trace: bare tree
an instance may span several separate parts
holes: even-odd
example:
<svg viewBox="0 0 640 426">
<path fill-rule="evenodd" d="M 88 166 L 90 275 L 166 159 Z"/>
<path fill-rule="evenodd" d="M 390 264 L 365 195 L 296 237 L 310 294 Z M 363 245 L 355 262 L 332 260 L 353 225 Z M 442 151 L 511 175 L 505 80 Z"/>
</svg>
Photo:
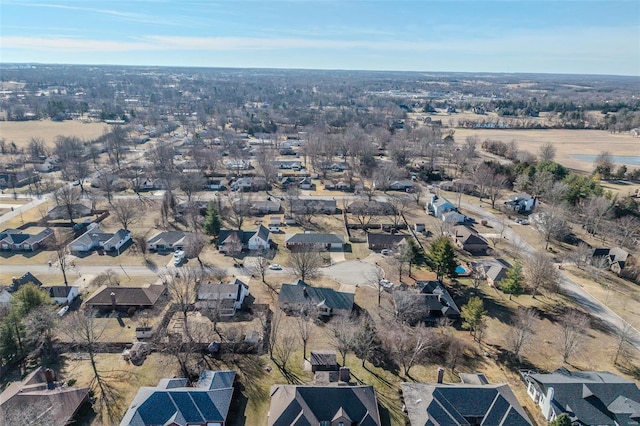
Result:
<svg viewBox="0 0 640 426">
<path fill-rule="evenodd" d="M 494 169 L 485 163 L 480 163 L 475 169 L 472 176 L 474 182 L 477 186 L 478 190 L 478 194 L 480 201 L 483 199 L 486 194 L 487 183 L 492 179 L 495 174 Z"/>
<path fill-rule="evenodd" d="M 551 257 L 544 252 L 540 251 L 536 251 L 524 258 L 524 271 L 530 289 L 534 298 L 541 289 L 548 291 L 552 291 L 557 290 L 559 278 L 558 273 L 554 265 Z"/>
<path fill-rule="evenodd" d="M 603 231 L 602 226 L 606 221 L 607 217 L 611 214 L 613 207 L 610 201 L 602 196 L 591 196 L 581 204 L 581 210 L 584 226 L 588 233 L 594 235 L 599 234 L 604 242 L 606 234 Z"/>
<path fill-rule="evenodd" d="M 184 192 L 187 197 L 187 202 L 191 202 L 193 195 L 197 192 L 202 191 L 205 186 L 206 182 L 204 175 L 200 172 L 193 173 L 193 172 L 183 172 L 179 175 L 178 182 L 179 188 Z"/>
<path fill-rule="evenodd" d="M 185 240 L 184 248 L 185 253 L 188 258 L 196 258 L 199 263 L 201 268 L 204 268 L 204 264 L 200 258 L 201 252 L 209 245 L 209 240 L 204 235 L 197 233 L 189 233 Z"/>
<path fill-rule="evenodd" d="M 377 293 L 377 297 L 378 307 L 380 307 L 381 301 L 381 297 L 384 290 L 383 280 L 385 276 L 383 269 L 378 266 L 373 273 L 367 276 L 367 282 L 375 289 Z"/>
<path fill-rule="evenodd" d="M 363 369 L 366 362 L 380 345 L 376 328 L 375 323 L 368 315 L 363 315 L 357 325 L 352 345 L 354 353 L 361 359 Z"/>
<path fill-rule="evenodd" d="M 54 200 L 56 205 L 64 208 L 69 219 L 72 224 L 75 223 L 74 220 L 79 214 L 78 211 L 78 204 L 81 198 L 81 192 L 75 187 L 65 185 L 60 188 L 53 193 Z"/>
<path fill-rule="evenodd" d="M 275 161 L 275 157 L 272 149 L 269 149 L 263 146 L 262 148 L 258 149 L 255 155 L 256 160 L 257 164 L 262 176 L 265 180 L 268 186 L 272 186 L 276 181 L 278 174 L 277 167 Z"/>
<path fill-rule="evenodd" d="M 101 369 L 98 365 L 99 346 L 106 328 L 107 322 L 98 323 L 95 319 L 95 311 L 80 311 L 72 312 L 68 317 L 62 330 L 80 349 L 88 355 L 93 375 L 91 385 L 95 392 L 100 409 L 99 412 L 105 411 L 106 416 L 105 425 L 118 420 L 123 409 L 121 392 L 115 384 L 123 380 L 123 376 L 114 371 L 108 371 Z"/>
<path fill-rule="evenodd" d="M 440 343 L 437 335 L 434 330 L 423 326 L 411 327 L 401 325 L 397 325 L 393 327 L 389 327 L 385 336 L 386 346 L 392 353 L 397 363 L 402 367 L 404 376 L 408 377 L 413 366 L 422 361 L 430 352 L 438 347 Z"/>
<path fill-rule="evenodd" d="M 346 365 L 346 359 L 348 352 L 353 348 L 353 340 L 356 329 L 354 321 L 350 318 L 345 316 L 339 316 L 333 318 L 330 323 L 328 330 L 329 336 L 335 349 L 340 355 L 342 359 L 342 366 Z"/>
<path fill-rule="evenodd" d="M 249 268 L 252 274 L 258 275 L 261 279 L 263 283 L 266 283 L 266 274 L 268 270 L 269 264 L 269 259 L 266 254 L 260 254 L 253 258 L 249 264 Z"/>
<path fill-rule="evenodd" d="M 530 342 L 532 337 L 535 332 L 535 328 L 538 316 L 535 310 L 531 308 L 526 309 L 520 308 L 517 312 L 507 335 L 507 343 L 514 356 L 521 362 L 521 352 Z"/>
<path fill-rule="evenodd" d="M 251 201 L 249 197 L 245 196 L 243 192 L 239 192 L 237 196 L 233 197 L 229 197 L 228 210 L 229 217 L 228 218 L 231 225 L 240 230 L 246 219 L 250 214 Z"/>
<path fill-rule="evenodd" d="M 551 143 L 545 143 L 539 147 L 539 157 L 541 161 L 553 161 L 555 158 L 556 154 L 556 150 L 555 146 Z"/>
<path fill-rule="evenodd" d="M 536 218 L 533 222 L 534 226 L 539 229 L 545 242 L 545 249 L 546 251 L 552 238 L 559 240 L 568 234 L 568 228 L 565 211 L 561 206 L 550 206 L 543 209 L 537 214 Z"/>
<path fill-rule="evenodd" d="M 46 245 L 48 249 L 55 252 L 55 259 L 57 260 L 57 264 L 62 273 L 65 286 L 68 286 L 67 271 L 71 265 L 67 256 L 67 244 L 73 236 L 70 231 L 63 228 L 54 228 L 52 236 L 47 241 Z"/>
<path fill-rule="evenodd" d="M 270 358 L 274 359 L 274 351 L 277 344 L 282 322 L 284 315 L 280 309 L 276 309 L 276 310 L 273 314 L 269 316 L 268 312 L 264 315 L 260 316 L 260 320 L 262 324 L 264 332 L 267 337 L 267 347 Z"/>
<path fill-rule="evenodd" d="M 560 321 L 560 332 L 558 335 L 560 342 L 560 349 L 564 364 L 578 351 L 585 339 L 586 331 L 589 326 L 590 322 L 588 315 L 576 309 L 571 309 L 565 312 Z"/>
<path fill-rule="evenodd" d="M 495 173 L 490 174 L 489 178 L 486 182 L 486 187 L 487 195 L 490 201 L 492 208 L 495 208 L 495 204 L 497 200 L 501 197 L 505 189 L 507 182 L 507 178 L 503 175 L 499 173 Z"/>
<path fill-rule="evenodd" d="M 623 358 L 627 358 L 626 353 L 627 347 L 630 343 L 631 337 L 634 330 L 632 325 L 625 321 L 623 327 L 617 331 L 617 341 L 616 352 L 614 356 L 614 365 L 618 365 L 618 360 L 621 354 Z"/>
<path fill-rule="evenodd" d="M 273 355 L 274 361 L 279 363 L 281 368 L 286 371 L 288 362 L 296 348 L 297 339 L 295 334 L 289 329 L 284 329 L 278 334 L 273 351 Z"/>
<path fill-rule="evenodd" d="M 48 155 L 48 150 L 45 143 L 44 139 L 40 137 L 30 137 L 28 141 L 27 151 L 28 155 L 31 160 L 38 160 L 42 157 Z"/>
<path fill-rule="evenodd" d="M 308 343 L 311 338 L 313 334 L 313 321 L 314 317 L 313 314 L 315 310 L 313 306 L 302 306 L 296 316 L 296 321 L 299 337 L 302 342 L 303 346 L 303 359 L 306 359 L 307 347 Z"/>
<path fill-rule="evenodd" d="M 577 247 L 571 250 L 568 254 L 568 260 L 574 263 L 577 267 L 582 269 L 589 264 L 593 256 L 593 250 L 587 243 L 580 242 Z"/>
<path fill-rule="evenodd" d="M 617 231 L 615 237 L 617 243 L 623 247 L 632 248 L 640 242 L 640 219 L 633 216 L 627 215 L 616 220 L 614 229 Z"/>
<path fill-rule="evenodd" d="M 463 357 L 467 346 L 464 340 L 458 338 L 453 335 L 449 336 L 446 344 L 445 363 L 447 367 L 449 367 L 452 372 L 454 372 L 458 364 Z"/>
<path fill-rule="evenodd" d="M 427 307 L 424 298 L 413 292 L 407 291 L 394 291 L 393 298 L 394 316 L 399 323 L 408 325 L 412 325 L 422 320 L 427 313 Z"/>
<path fill-rule="evenodd" d="M 146 209 L 145 204 L 134 198 L 124 198 L 115 200 L 111 205 L 111 209 L 110 210 L 116 220 L 125 230 L 129 230 L 130 226 L 139 222 L 145 217 Z"/>
<path fill-rule="evenodd" d="M 164 277 L 168 293 L 172 300 L 177 306 L 183 317 L 184 327 L 184 332 L 187 337 L 191 336 L 188 324 L 188 313 L 196 300 L 197 286 L 201 282 L 202 275 L 199 270 L 191 268 L 181 269 L 182 270 L 170 271 L 168 275 Z"/>
<path fill-rule="evenodd" d="M 138 252 L 143 258 L 146 262 L 147 258 L 148 250 L 145 236 L 141 235 L 137 235 L 132 238 L 132 239 Z"/>
<path fill-rule="evenodd" d="M 293 268 L 295 274 L 301 278 L 304 282 L 308 278 L 315 277 L 323 263 L 323 260 L 319 252 L 309 248 L 302 248 L 304 249 L 295 250 L 290 252 L 288 260 L 289 266 Z"/>
</svg>

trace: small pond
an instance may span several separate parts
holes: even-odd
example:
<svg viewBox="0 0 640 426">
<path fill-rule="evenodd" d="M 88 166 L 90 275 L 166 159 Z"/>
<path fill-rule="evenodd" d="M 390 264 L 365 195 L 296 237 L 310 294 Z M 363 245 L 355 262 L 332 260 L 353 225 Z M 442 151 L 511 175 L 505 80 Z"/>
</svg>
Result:
<svg viewBox="0 0 640 426">
<path fill-rule="evenodd" d="M 636 166 L 640 166 L 640 156 L 617 156 L 613 155 L 615 156 L 611 156 L 611 160 L 616 164 L 620 164 Z M 572 158 L 583 161 L 593 163 L 599 155 L 581 154 L 571 154 Z"/>
</svg>

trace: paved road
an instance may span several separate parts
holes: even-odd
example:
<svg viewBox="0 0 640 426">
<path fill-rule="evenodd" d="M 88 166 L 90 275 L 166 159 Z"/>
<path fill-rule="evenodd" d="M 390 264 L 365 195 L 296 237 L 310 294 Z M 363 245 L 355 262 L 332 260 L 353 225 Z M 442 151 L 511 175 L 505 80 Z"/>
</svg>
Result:
<svg viewBox="0 0 640 426">
<path fill-rule="evenodd" d="M 629 324 L 617 314 L 586 291 L 580 285 L 569 278 L 563 271 L 559 269 L 560 283 L 560 287 L 563 293 L 572 298 L 586 310 L 593 315 L 601 320 L 612 330 L 620 332 Z M 502 225 L 498 219 L 490 212 L 477 205 L 465 202 L 461 202 L 461 208 L 471 212 L 477 217 L 488 221 L 491 226 L 498 228 Z M 517 234 L 510 227 L 506 227 L 503 235 L 516 247 L 528 254 L 532 253 L 536 250 L 529 243 Z M 634 346 L 640 351 L 640 332 L 637 328 L 631 327 L 629 341 Z M 522 226 L 514 224 L 510 226 Z"/>
<path fill-rule="evenodd" d="M 13 210 L 6 213 L 0 216 L 0 228 L 2 228 L 2 223 L 19 216 L 21 213 L 26 212 L 46 202 L 51 198 L 50 194 L 40 196 L 34 196 L 18 195 L 17 199 L 30 198 L 34 198 L 29 202 L 19 206 L 15 206 Z M 2 198 L 14 198 L 12 194 L 2 194 Z"/>
</svg>

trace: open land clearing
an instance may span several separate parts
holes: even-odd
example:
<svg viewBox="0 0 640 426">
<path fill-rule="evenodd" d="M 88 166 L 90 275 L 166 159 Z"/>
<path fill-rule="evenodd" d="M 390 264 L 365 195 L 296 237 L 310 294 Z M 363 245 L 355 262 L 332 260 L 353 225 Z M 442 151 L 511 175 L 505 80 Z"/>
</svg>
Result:
<svg viewBox="0 0 640 426">
<path fill-rule="evenodd" d="M 480 143 L 487 139 L 498 140 L 508 143 L 512 140 L 516 141 L 519 149 L 528 151 L 534 154 L 538 153 L 539 147 L 546 143 L 552 143 L 556 148 L 556 161 L 566 167 L 577 170 L 589 172 L 593 169 L 592 163 L 571 157 L 576 154 L 597 155 L 603 151 L 607 151 L 613 156 L 637 156 L 640 151 L 640 139 L 636 138 L 629 134 L 616 134 L 605 131 L 597 130 L 535 129 L 516 130 L 504 129 L 455 129 L 455 137 L 457 141 L 461 141 L 470 136 L 477 136 Z M 632 164 L 626 167 L 633 168 Z"/>
<path fill-rule="evenodd" d="M 41 120 L 39 121 L 0 121 L 0 138 L 6 139 L 7 143 L 14 142 L 18 148 L 25 148 L 30 138 L 35 137 L 42 138 L 48 147 L 53 147 L 55 138 L 59 136 L 77 137 L 81 139 L 92 139 L 100 136 L 110 127 L 104 123 L 85 123 L 81 121 L 74 120 L 70 120 L 59 122 L 48 120 Z"/>
</svg>

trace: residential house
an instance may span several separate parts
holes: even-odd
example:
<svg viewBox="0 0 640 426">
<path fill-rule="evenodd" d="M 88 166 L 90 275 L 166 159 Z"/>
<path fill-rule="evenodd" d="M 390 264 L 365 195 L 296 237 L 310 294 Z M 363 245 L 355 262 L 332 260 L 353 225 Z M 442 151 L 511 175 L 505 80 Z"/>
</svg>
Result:
<svg viewBox="0 0 640 426">
<path fill-rule="evenodd" d="M 23 170 L 19 171 L 13 170 L 4 170 L 0 172 L 0 189 L 13 188 L 19 188 L 39 181 L 40 177 L 37 171 L 33 170 Z"/>
<path fill-rule="evenodd" d="M 257 250 L 266 250 L 270 248 L 271 242 L 269 229 L 260 224 L 255 231 L 231 230 L 221 230 L 218 239 L 218 250 L 223 253 L 227 253 L 240 245 L 241 245 L 241 250 L 248 250 L 252 251 Z"/>
<path fill-rule="evenodd" d="M 475 194 L 477 191 L 477 184 L 471 180 L 459 179 L 455 179 L 452 181 L 447 181 L 439 183 L 439 188 L 445 191 L 458 192 L 469 194 Z"/>
<path fill-rule="evenodd" d="M 339 371 L 339 366 L 337 360 L 337 355 L 335 350 L 312 350 L 310 353 L 310 357 L 311 371 L 315 373 L 315 372 L 320 371 Z"/>
<path fill-rule="evenodd" d="M 154 251 L 163 252 L 169 251 L 182 250 L 186 240 L 190 233 L 181 231 L 167 231 L 159 233 L 147 240 L 147 248 Z"/>
<path fill-rule="evenodd" d="M 401 234 L 379 233 L 367 233 L 367 242 L 369 250 L 375 250 L 377 251 L 385 249 L 396 249 L 401 246 L 408 244 L 408 235 Z"/>
<path fill-rule="evenodd" d="M 527 394 L 539 405 L 546 420 L 552 421 L 563 413 L 569 414 L 573 425 L 631 425 L 640 423 L 640 390 L 636 383 L 608 372 L 586 371 L 570 371 L 564 368 L 560 368 L 550 373 L 541 373 L 526 371 L 520 372 L 527 386 Z"/>
<path fill-rule="evenodd" d="M 445 213 L 449 211 L 454 211 L 457 209 L 454 205 L 444 198 L 436 195 L 433 195 L 428 203 L 427 202 L 426 209 L 427 213 L 439 218 Z"/>
<path fill-rule="evenodd" d="M 414 183 L 412 180 L 408 180 L 404 179 L 406 180 L 400 180 L 391 182 L 389 186 L 389 190 L 400 191 L 410 191 L 413 189 Z"/>
<path fill-rule="evenodd" d="M 156 189 L 160 189 L 155 186 L 154 179 L 145 177 L 137 177 L 132 179 L 131 184 L 132 187 L 136 192 L 149 191 Z"/>
<path fill-rule="evenodd" d="M 511 265 L 503 259 L 488 259 L 477 262 L 477 267 L 485 278 L 488 284 L 495 287 L 506 277 L 506 273 Z"/>
<path fill-rule="evenodd" d="M 235 371 L 218 371 L 204 370 L 200 375 L 198 381 L 192 385 L 187 378 L 162 378 L 156 387 L 141 387 L 121 421 L 120 426 L 153 426 L 160 425 L 183 426 L 192 425 L 223 426 L 227 424 L 227 418 L 234 391 Z"/>
<path fill-rule="evenodd" d="M 49 239 L 53 236 L 53 232 L 50 228 L 46 228 L 38 233 L 32 234 L 25 233 L 21 230 L 13 229 L 6 229 L 0 232 L 0 249 L 4 250 L 23 251 L 34 251 L 45 246 L 48 239 Z"/>
<path fill-rule="evenodd" d="M 283 311 L 295 314 L 303 309 L 313 308 L 317 309 L 319 315 L 324 316 L 331 316 L 336 315 L 349 316 L 353 310 L 354 300 L 354 294 L 341 292 L 328 288 L 318 287 L 314 287 L 299 279 L 292 284 L 282 284 L 279 295 L 278 302 L 279 306 Z"/>
<path fill-rule="evenodd" d="M 79 287 L 75 286 L 66 286 L 54 286 L 42 287 L 42 289 L 48 292 L 51 298 L 55 304 L 69 305 L 78 297 L 79 293 Z"/>
<path fill-rule="evenodd" d="M 225 163 L 226 170 L 232 170 L 236 171 L 241 170 L 249 170 L 253 168 L 250 161 L 246 160 L 230 160 Z"/>
<path fill-rule="evenodd" d="M 347 212 L 356 215 L 360 214 L 373 215 L 393 215 L 396 210 L 392 204 L 388 202 L 373 200 L 367 201 L 364 200 L 360 201 L 355 201 L 351 203 L 347 207 Z"/>
<path fill-rule="evenodd" d="M 36 286 L 40 287 L 42 286 L 42 282 L 29 272 L 27 272 L 21 276 L 17 278 L 12 278 L 11 291 L 14 292 L 24 285 L 31 283 L 35 284 Z"/>
<path fill-rule="evenodd" d="M 532 211 L 537 203 L 537 198 L 528 194 L 524 193 L 510 195 L 508 201 L 504 202 L 505 205 L 511 207 L 515 212 L 522 213 L 528 213 Z"/>
<path fill-rule="evenodd" d="M 420 290 L 420 297 L 424 298 L 424 302 L 427 308 L 427 320 L 437 319 L 442 317 L 454 320 L 458 319 L 460 316 L 460 310 L 444 285 L 439 281 L 435 281 L 416 281 L 416 285 Z"/>
<path fill-rule="evenodd" d="M 300 160 L 276 160 L 275 162 L 274 160 L 274 165 L 280 169 L 291 170 L 299 170 L 302 168 L 302 164 Z"/>
<path fill-rule="evenodd" d="M 330 214 L 337 214 L 337 205 L 336 200 L 330 199 L 298 199 L 291 201 L 291 213 L 298 214 L 303 214 L 310 213 L 315 214 L 319 213 Z"/>
<path fill-rule="evenodd" d="M 620 247 L 616 247 L 614 248 L 598 248 L 594 249 L 592 257 L 597 259 L 598 258 L 604 258 L 607 262 L 611 270 L 616 274 L 620 275 L 625 266 L 630 255 L 628 252 Z"/>
<path fill-rule="evenodd" d="M 259 200 L 255 201 L 250 204 L 249 210 L 252 215 L 263 215 L 277 213 L 281 213 L 281 202 L 273 198 L 272 198 L 265 200 Z"/>
<path fill-rule="evenodd" d="M 358 386 L 348 385 L 344 386 L 318 385 L 274 385 L 271 390 L 271 403 L 268 416 L 268 426 L 308 425 L 335 426 L 357 425 L 364 426 L 377 426 L 381 425 L 376 395 L 372 386 Z"/>
<path fill-rule="evenodd" d="M 131 240 L 131 235 L 130 231 L 122 229 L 119 230 L 114 233 L 102 231 L 96 223 L 89 225 L 89 226 L 86 232 L 74 240 L 67 246 L 70 252 L 77 253 L 88 252 L 95 249 L 102 249 L 106 251 L 116 251 L 119 255 L 121 247 Z"/>
<path fill-rule="evenodd" d="M 252 192 L 268 189 L 268 184 L 264 178 L 254 177 L 242 177 L 237 179 L 230 182 L 230 187 L 231 191 L 242 192 Z"/>
<path fill-rule="evenodd" d="M 74 418 L 81 407 L 89 398 L 90 389 L 86 387 L 77 387 L 68 385 L 68 383 L 56 381 L 54 371 L 40 367 L 26 376 L 22 381 L 16 381 L 10 384 L 0 395 L 0 424 L 11 425 L 64 425 L 71 424 Z"/>
<path fill-rule="evenodd" d="M 450 224 L 460 224 L 465 222 L 466 218 L 465 216 L 457 211 L 451 210 L 453 211 L 448 211 L 440 216 L 443 221 L 444 222 Z"/>
<path fill-rule="evenodd" d="M 132 308 L 152 308 L 165 291 L 165 286 L 161 284 L 148 284 L 141 287 L 110 286 L 104 285 L 99 288 L 84 302 L 86 307 L 94 309 L 126 311 Z"/>
<path fill-rule="evenodd" d="M 48 210 L 47 215 L 50 220 L 58 220 L 63 219 L 67 220 L 90 216 L 93 212 L 91 208 L 82 204 L 77 203 L 69 206 L 62 205 L 54 207 Z M 69 216 L 71 211 L 71 217 Z"/>
<path fill-rule="evenodd" d="M 195 306 L 201 311 L 207 311 L 212 313 L 218 317 L 230 317 L 234 316 L 237 310 L 242 309 L 245 297 L 249 295 L 249 286 L 237 278 L 232 282 L 227 284 L 219 283 L 210 283 L 201 284 L 198 288 Z"/>
<path fill-rule="evenodd" d="M 514 426 L 529 426 L 533 424 L 511 390 L 508 384 L 490 384 L 483 375 L 460 375 L 464 378 L 462 383 L 443 383 L 442 378 L 444 370 L 440 369 L 437 383 L 402 383 L 401 388 L 406 412 L 411 426 L 440 425 Z"/>
<path fill-rule="evenodd" d="M 226 189 L 222 179 L 218 178 L 208 178 L 207 181 L 206 185 L 206 189 L 216 191 L 220 191 Z"/>
<path fill-rule="evenodd" d="M 198 213 L 199 215 L 204 216 L 208 213 L 207 212 L 210 201 L 192 200 L 190 201 L 185 201 L 177 204 L 176 209 L 178 215 L 182 215 L 187 214 L 193 211 Z"/>
<path fill-rule="evenodd" d="M 315 190 L 316 186 L 313 182 L 311 178 L 312 177 L 301 177 L 298 183 L 298 186 L 303 190 Z"/>
<path fill-rule="evenodd" d="M 268 225 L 269 229 L 282 227 L 284 223 L 282 216 L 271 216 L 269 219 L 269 223 Z"/>
<path fill-rule="evenodd" d="M 325 250 L 340 250 L 344 249 L 345 239 L 344 235 L 319 233 L 305 232 L 288 236 L 285 240 L 285 247 L 291 250 L 316 250 L 320 251 Z"/>
<path fill-rule="evenodd" d="M 477 232 L 474 228 L 461 225 L 453 227 L 453 236 L 454 236 L 456 245 L 463 250 L 472 253 L 485 253 L 489 248 L 489 243 L 481 236 Z"/>
</svg>

